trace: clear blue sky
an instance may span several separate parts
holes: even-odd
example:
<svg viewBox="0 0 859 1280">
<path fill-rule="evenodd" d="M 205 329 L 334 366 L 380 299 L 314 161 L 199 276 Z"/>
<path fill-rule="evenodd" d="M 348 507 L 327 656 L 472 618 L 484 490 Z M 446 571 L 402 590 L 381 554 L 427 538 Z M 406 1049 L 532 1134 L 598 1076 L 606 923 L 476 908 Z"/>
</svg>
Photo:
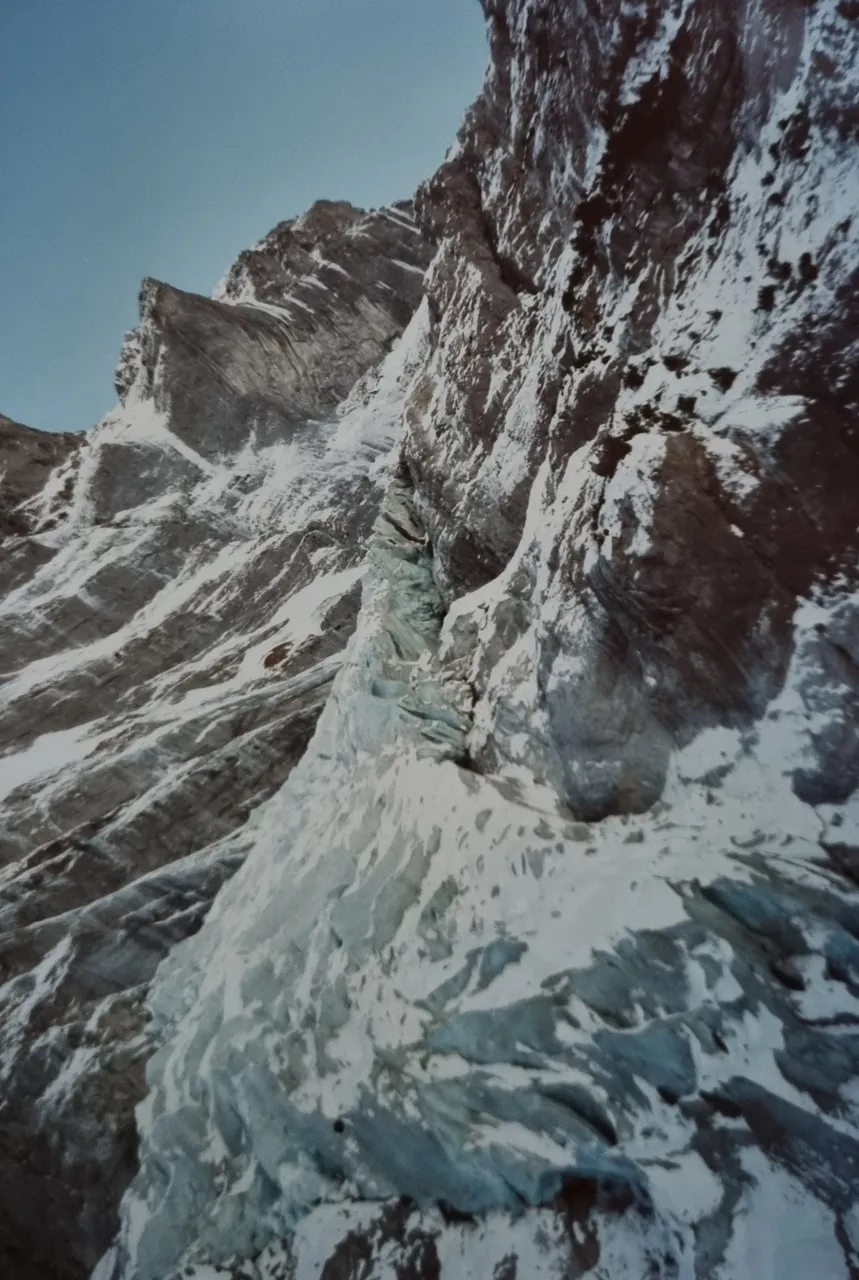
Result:
<svg viewBox="0 0 859 1280">
<path fill-rule="evenodd" d="M 281 220 L 299 213 L 317 198 L 344 198 L 368 207 L 406 196 L 442 162 L 466 106 L 478 93 L 487 57 L 478 0 L 0 0 L 0 182 L 0 413 L 47 430 L 81 429 L 92 425 L 114 402 L 113 373 L 124 331 L 136 322 L 139 279 L 148 274 L 190 290 L 209 293 L 236 255 Z"/>
</svg>

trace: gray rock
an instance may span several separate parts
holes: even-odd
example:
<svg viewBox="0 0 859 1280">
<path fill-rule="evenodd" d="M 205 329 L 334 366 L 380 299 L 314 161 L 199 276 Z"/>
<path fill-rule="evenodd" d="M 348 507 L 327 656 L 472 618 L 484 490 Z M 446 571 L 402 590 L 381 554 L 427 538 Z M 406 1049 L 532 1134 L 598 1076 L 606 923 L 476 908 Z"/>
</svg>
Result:
<svg viewBox="0 0 859 1280">
<path fill-rule="evenodd" d="M 0 717 L 0 1019 L 0 1195 L 0 1270 L 17 1278 L 82 1277 L 95 1265 L 115 1232 L 118 1201 L 137 1164 L 133 1109 L 145 1093 L 143 1067 L 154 1043 L 145 1008 L 148 983 L 171 946 L 198 930 L 219 888 L 242 864 L 243 848 L 223 843 L 285 781 L 312 734 L 360 606 L 357 566 L 384 487 L 384 468 L 371 470 L 391 443 L 390 425 L 359 424 L 379 361 L 396 341 L 418 303 L 431 247 L 416 229 L 409 204 L 373 212 L 323 204 L 278 230 L 232 269 L 219 301 L 144 282 L 140 327 L 126 342 L 116 380 L 123 404 L 87 436 L 42 434 L 0 418 L 2 587 Z M 287 603 L 328 574 L 332 588 L 290 615 Z M 354 420 L 356 436 L 345 452 L 334 440 Z M 337 408 L 364 374 L 367 380 L 344 411 Z M 297 257 L 286 249 L 296 236 L 303 246 Z"/>
</svg>

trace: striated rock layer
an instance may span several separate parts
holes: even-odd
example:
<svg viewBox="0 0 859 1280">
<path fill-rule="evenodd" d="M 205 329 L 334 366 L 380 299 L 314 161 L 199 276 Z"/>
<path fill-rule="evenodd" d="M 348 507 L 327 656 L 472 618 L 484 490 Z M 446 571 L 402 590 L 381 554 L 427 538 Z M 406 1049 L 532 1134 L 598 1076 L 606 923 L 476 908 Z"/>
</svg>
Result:
<svg viewBox="0 0 859 1280">
<path fill-rule="evenodd" d="M 403 405 L 400 461 L 374 530 L 357 629 L 307 752 L 280 789 L 221 850 L 248 853 L 197 935 L 171 949 L 153 984 L 149 1096 L 137 1112 L 142 1158 L 98 1280 L 279 1276 L 546 1277 L 853 1277 L 859 1270 L 859 1020 L 859 704 L 857 680 L 857 351 L 859 22 L 853 5 L 833 0 L 484 0 L 493 58 L 483 95 L 466 119 L 458 148 L 418 196 L 419 218 L 440 244 L 426 281 L 426 305 L 401 342 L 414 376 Z"/>
<path fill-rule="evenodd" d="M 432 253 L 407 204 L 370 212 L 324 201 L 243 256 L 214 301 L 147 280 L 141 294 L 141 326 L 127 337 L 117 376 L 120 406 L 86 436 L 49 436 L 0 420 L 3 472 L 0 656 L 0 1272 L 18 1280 L 87 1276 L 115 1234 L 118 1201 L 137 1164 L 133 1106 L 145 1095 L 144 1066 L 153 1044 L 145 1007 L 148 982 L 169 947 L 197 930 L 216 892 L 242 861 L 241 847 L 221 844 L 282 783 L 304 751 L 337 669 L 358 608 L 362 546 L 381 500 L 411 367 L 399 354 L 387 354 L 420 300 L 422 275 Z"/>
</svg>

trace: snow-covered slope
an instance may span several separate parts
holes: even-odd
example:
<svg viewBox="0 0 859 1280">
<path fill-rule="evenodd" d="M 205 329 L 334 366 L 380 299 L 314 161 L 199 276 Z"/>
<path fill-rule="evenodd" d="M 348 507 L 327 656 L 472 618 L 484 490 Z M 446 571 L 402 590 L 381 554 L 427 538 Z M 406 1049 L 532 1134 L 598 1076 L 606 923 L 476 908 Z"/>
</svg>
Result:
<svg viewBox="0 0 859 1280">
<path fill-rule="evenodd" d="M 53 437 L 6 425 L 2 442 L 11 459 L 4 482 L 4 592 L 0 600 L 0 1082 L 0 1272 L 20 1279 L 87 1275 L 115 1232 L 117 1202 L 135 1166 L 134 1105 L 144 1094 L 143 1065 L 152 1047 L 144 1008 L 147 982 L 172 944 L 197 929 L 216 892 L 242 856 L 218 843 L 280 786 L 303 751 L 336 672 L 358 608 L 363 545 L 384 491 L 405 395 L 421 357 L 425 320 L 417 316 L 408 341 L 389 350 L 420 301 L 422 271 L 432 254 L 407 205 L 370 213 L 324 202 L 278 232 L 305 242 L 307 259 L 256 276 L 265 304 L 248 288 L 241 297 L 212 302 L 148 281 L 143 288 L 140 327 L 126 341 L 118 378 L 120 406 L 85 437 Z M 292 296 L 305 299 L 300 321 L 286 311 Z"/>
<path fill-rule="evenodd" d="M 857 309 L 859 16 L 854 4 L 719 0 L 484 0 L 494 61 L 454 153 L 418 196 L 419 215 L 441 242 L 427 279 L 427 347 L 404 406 L 401 462 L 374 530 L 358 625 L 309 749 L 283 786 L 223 848 L 247 855 L 198 934 L 171 950 L 154 983 L 150 1095 L 138 1111 L 142 1160 L 98 1280 L 231 1276 L 589 1277 L 844 1278 L 859 1271 L 859 810 Z"/>
<path fill-rule="evenodd" d="M 838 1241 L 849 1229 L 858 1147 L 850 1117 L 857 1054 L 855 976 L 859 906 L 842 880 L 822 866 L 821 833 L 840 811 L 813 809 L 795 797 L 789 780 L 813 723 L 801 696 L 810 643 L 804 639 L 786 687 L 753 740 L 740 732 L 711 731 L 675 757 L 663 799 L 647 814 L 576 823 L 550 790 L 515 776 L 481 776 L 463 767 L 469 698 L 451 659 L 458 611 L 441 623 L 440 599 L 407 495 L 398 485 L 389 492 L 374 542 L 360 625 L 308 753 L 283 788 L 242 832 L 249 861 L 220 896 L 201 934 L 174 950 L 159 972 L 153 1005 L 158 1038 L 168 1038 L 148 1069 L 154 1092 L 138 1114 L 145 1140 L 143 1165 L 125 1205 L 126 1231 L 116 1274 L 167 1277 L 181 1261 L 249 1259 L 304 1221 L 297 1248 L 334 1256 L 340 1235 L 375 1221 L 369 1201 L 403 1195 L 426 1213 L 400 1222 L 451 1255 L 449 1275 L 492 1276 L 485 1252 L 464 1232 L 473 1271 L 459 1272 L 449 1228 L 429 1210 L 492 1219 L 523 1267 L 542 1234 L 545 1275 L 562 1275 L 574 1243 L 557 1217 L 601 1209 L 591 1227 L 608 1249 L 663 1274 L 746 1276 L 756 1255 L 745 1234 L 774 1229 L 798 1277 L 811 1256 L 828 1261 L 826 1275 L 847 1276 Z M 797 622 L 805 637 L 827 614 L 810 607 Z M 556 1205 L 553 1229 L 522 1207 Z M 345 1206 L 342 1218 L 313 1210 L 321 1201 Z M 623 1211 L 620 1239 L 605 1221 Z"/>
</svg>

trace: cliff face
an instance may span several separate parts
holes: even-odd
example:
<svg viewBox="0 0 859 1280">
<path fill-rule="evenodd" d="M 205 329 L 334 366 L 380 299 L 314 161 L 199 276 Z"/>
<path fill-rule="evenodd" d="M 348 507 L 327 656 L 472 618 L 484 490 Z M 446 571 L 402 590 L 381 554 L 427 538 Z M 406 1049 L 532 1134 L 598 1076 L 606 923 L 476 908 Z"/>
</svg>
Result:
<svg viewBox="0 0 859 1280">
<path fill-rule="evenodd" d="M 761 4 L 486 5 L 494 60 L 485 93 L 466 123 L 459 152 L 421 192 L 422 213 L 445 237 L 427 284 L 435 350 L 410 411 L 404 450 L 447 594 L 454 597 L 488 582 L 517 554 L 516 597 L 494 605 L 482 630 L 476 680 L 486 734 L 477 756 L 482 768 L 517 762 L 544 777 L 583 818 L 644 808 L 660 795 L 671 750 L 709 724 L 744 724 L 758 717 L 785 679 L 796 601 L 822 579 L 855 572 L 858 372 L 855 19 L 846 5 Z M 858 757 L 837 738 L 819 740 L 801 785 L 815 800 L 844 799 L 854 784 Z M 499 657 L 527 635 L 529 675 L 525 704 L 499 670 Z M 519 754 L 511 757 L 504 725 L 512 713 L 530 719 Z M 528 501 L 539 501 L 543 527 L 522 546 Z"/>
<path fill-rule="evenodd" d="M 153 1047 L 145 1013 L 147 983 L 169 947 L 197 929 L 219 887 L 241 862 L 241 850 L 219 846 L 288 775 L 311 735 L 358 610 L 361 549 L 380 501 L 409 367 L 386 353 L 417 305 L 430 250 L 407 205 L 372 212 L 322 203 L 275 235 L 302 240 L 303 258 L 286 262 L 252 250 L 253 280 L 234 267 L 220 302 L 145 281 L 139 329 L 128 335 L 117 374 L 121 405 L 85 437 L 46 435 L 3 422 L 3 594 L 0 611 L 3 682 L 0 686 L 0 1058 L 0 1270 L 15 1277 L 86 1276 L 115 1233 L 117 1203 L 136 1163 L 133 1106 L 144 1096 L 143 1066 Z"/>
<path fill-rule="evenodd" d="M 27 503 L 42 490 L 51 471 L 67 459 L 82 442 L 82 438 L 72 433 L 62 434 L 50 434 L 38 431 L 15 422 L 0 413 L 0 465 L 4 482 L 0 491 L 0 528 L 4 537 L 22 535 L 30 531 L 31 525 L 28 519 Z"/>
<path fill-rule="evenodd" d="M 857 547 L 859 15 L 845 0 L 485 0 L 491 68 L 453 154 L 417 196 L 421 240 L 404 206 L 372 215 L 325 204 L 243 254 L 212 301 L 150 283 L 118 377 L 125 406 L 80 448 L 67 533 L 40 535 L 54 559 L 14 596 L 6 649 L 21 656 L 5 715 L 13 739 L 41 717 L 41 748 L 88 754 L 10 793 L 6 824 L 11 869 L 6 1070 L 22 1144 L 43 1133 L 54 1189 L 84 1164 L 100 1188 L 74 1200 L 93 1216 L 76 1260 L 111 1235 L 112 1192 L 140 1160 L 97 1280 L 472 1277 L 851 1277 L 858 1272 L 859 682 Z M 127 1054 L 118 1079 L 142 1103 L 122 1147 L 91 1153 L 80 1137 L 99 1107 L 128 1119 L 110 1054 Z M 31 509 L 62 520 L 63 467 Z M 60 593 L 57 565 L 83 545 L 89 568 Z M 352 382 L 394 342 L 381 370 Z"/>
</svg>

